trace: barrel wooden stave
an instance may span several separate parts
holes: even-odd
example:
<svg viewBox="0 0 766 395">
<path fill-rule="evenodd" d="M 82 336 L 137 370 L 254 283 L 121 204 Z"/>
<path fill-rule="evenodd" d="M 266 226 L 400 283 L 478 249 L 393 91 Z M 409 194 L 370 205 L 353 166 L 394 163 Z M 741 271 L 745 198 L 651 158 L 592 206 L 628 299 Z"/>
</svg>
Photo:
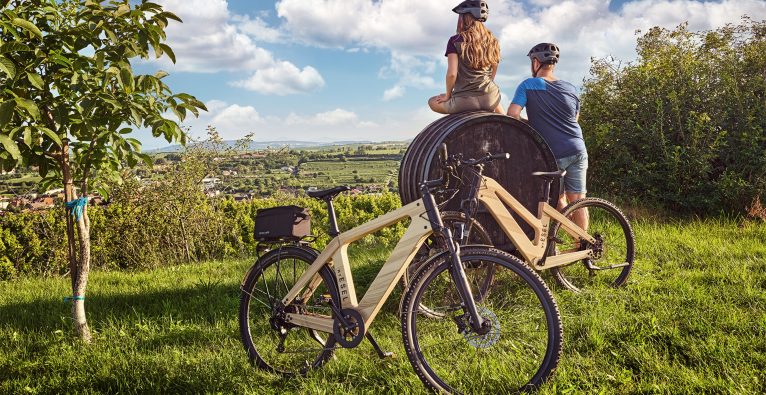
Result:
<svg viewBox="0 0 766 395">
<path fill-rule="evenodd" d="M 462 153 L 465 159 L 482 157 L 486 152 L 497 153 L 508 152 L 511 157 L 507 160 L 497 160 L 485 165 L 484 174 L 496 180 L 518 200 L 530 212 L 537 214 L 538 204 L 544 193 L 545 183 L 543 179 L 530 175 L 536 171 L 556 171 L 557 167 L 554 156 L 541 136 L 525 123 L 500 114 L 485 112 L 468 112 L 443 117 L 426 127 L 411 143 L 401 163 L 399 175 L 399 191 L 403 204 L 419 199 L 420 195 L 418 186 L 426 179 L 436 179 L 442 175 L 438 165 L 438 151 L 441 143 L 446 143 L 449 154 Z M 495 245 L 511 249 L 509 242 L 498 225 L 490 215 L 480 208 L 477 219 L 489 232 Z M 551 187 L 550 204 L 555 204 L 560 188 L 559 183 L 555 181 Z M 445 210 L 459 210 L 460 200 L 459 195 L 444 207 Z M 530 238 L 534 236 L 534 231 L 514 214 L 517 220 Z"/>
</svg>

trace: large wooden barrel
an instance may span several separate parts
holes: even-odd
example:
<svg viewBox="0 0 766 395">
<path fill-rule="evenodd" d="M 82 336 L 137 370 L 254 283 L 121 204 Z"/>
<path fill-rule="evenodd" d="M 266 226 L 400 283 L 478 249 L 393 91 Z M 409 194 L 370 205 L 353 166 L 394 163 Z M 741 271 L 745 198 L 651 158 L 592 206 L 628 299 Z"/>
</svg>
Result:
<svg viewBox="0 0 766 395">
<path fill-rule="evenodd" d="M 494 113 L 478 111 L 448 115 L 430 124 L 417 135 L 408 148 L 401 163 L 399 173 L 399 192 L 403 205 L 420 198 L 419 185 L 423 180 L 439 178 L 440 174 L 438 167 L 438 150 L 441 143 L 446 143 L 449 153 L 462 153 L 464 158 L 479 158 L 487 152 L 496 153 L 510 153 L 510 159 L 495 161 L 485 166 L 484 174 L 496 180 L 529 210 L 536 215 L 539 202 L 544 193 L 545 182 L 541 178 L 530 175 L 536 171 L 557 171 L 555 159 L 549 147 L 538 133 L 527 124 L 507 116 Z M 495 245 L 510 249 L 510 243 L 492 217 L 480 207 L 477 220 L 484 225 L 492 237 Z M 560 188 L 559 183 L 553 182 L 551 186 L 550 203 L 555 204 Z M 459 209 L 460 198 L 454 198 L 444 208 L 451 211 Z M 534 234 L 531 228 L 519 221 L 525 231 L 531 238 Z"/>
</svg>

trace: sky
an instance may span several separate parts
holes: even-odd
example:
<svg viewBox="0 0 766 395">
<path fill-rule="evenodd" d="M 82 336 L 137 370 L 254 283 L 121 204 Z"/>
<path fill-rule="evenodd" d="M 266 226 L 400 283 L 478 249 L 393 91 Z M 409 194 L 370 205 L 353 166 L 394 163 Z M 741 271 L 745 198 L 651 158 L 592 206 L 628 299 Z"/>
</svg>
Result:
<svg viewBox="0 0 766 395">
<path fill-rule="evenodd" d="M 324 142 L 339 141 L 396 141 L 410 139 L 441 115 L 429 111 L 427 98 L 444 92 L 445 48 L 448 38 L 455 33 L 457 15 L 450 11 L 460 1 L 454 0 L 156 0 L 167 9 L 181 17 L 184 23 L 172 23 L 167 29 L 168 42 L 177 57 L 176 65 L 164 59 L 135 62 L 135 71 L 149 74 L 161 69 L 171 73 L 165 80 L 174 92 L 187 92 L 205 103 L 209 111 L 184 122 L 193 137 L 204 137 L 207 125 L 214 126 L 225 139 L 238 139 L 251 132 L 255 141 L 295 140 Z M 556 75 L 579 86 L 588 75 L 591 58 L 611 57 L 624 61 L 634 60 L 637 34 L 656 25 L 671 29 L 688 20 L 690 30 L 711 30 L 729 23 L 738 23 L 744 13 L 757 20 L 766 19 L 766 0 L 697 1 L 693 0 L 589 0 L 567 1 L 545 0 L 489 0 L 490 15 L 486 25 L 500 41 L 502 58 L 496 79 L 506 109 L 517 85 L 530 74 L 526 52 L 538 42 L 555 42 L 562 50 Z M 152 138 L 146 130 L 138 133 L 146 150 L 166 146 L 167 141 Z"/>
</svg>

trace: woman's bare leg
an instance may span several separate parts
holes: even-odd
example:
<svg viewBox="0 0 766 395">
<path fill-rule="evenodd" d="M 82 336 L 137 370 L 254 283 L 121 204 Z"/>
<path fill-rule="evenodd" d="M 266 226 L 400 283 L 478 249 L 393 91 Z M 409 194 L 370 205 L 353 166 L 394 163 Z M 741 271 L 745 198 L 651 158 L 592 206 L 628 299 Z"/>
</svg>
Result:
<svg viewBox="0 0 766 395">
<path fill-rule="evenodd" d="M 443 103 L 436 102 L 439 97 L 440 96 L 434 96 L 429 99 L 428 102 L 429 107 L 435 112 L 443 114 L 448 114 L 448 113 Z"/>
</svg>

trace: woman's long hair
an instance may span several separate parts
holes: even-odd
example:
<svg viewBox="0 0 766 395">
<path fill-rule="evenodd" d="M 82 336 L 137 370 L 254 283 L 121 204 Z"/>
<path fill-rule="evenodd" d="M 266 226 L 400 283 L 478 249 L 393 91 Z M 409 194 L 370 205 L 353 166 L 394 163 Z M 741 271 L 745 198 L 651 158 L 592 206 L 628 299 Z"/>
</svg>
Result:
<svg viewBox="0 0 766 395">
<path fill-rule="evenodd" d="M 463 29 L 459 33 L 463 40 L 461 47 L 461 58 L 473 69 L 481 70 L 500 63 L 500 49 L 498 41 L 492 33 L 486 28 L 482 22 L 476 20 L 469 14 L 461 14 Z"/>
</svg>

